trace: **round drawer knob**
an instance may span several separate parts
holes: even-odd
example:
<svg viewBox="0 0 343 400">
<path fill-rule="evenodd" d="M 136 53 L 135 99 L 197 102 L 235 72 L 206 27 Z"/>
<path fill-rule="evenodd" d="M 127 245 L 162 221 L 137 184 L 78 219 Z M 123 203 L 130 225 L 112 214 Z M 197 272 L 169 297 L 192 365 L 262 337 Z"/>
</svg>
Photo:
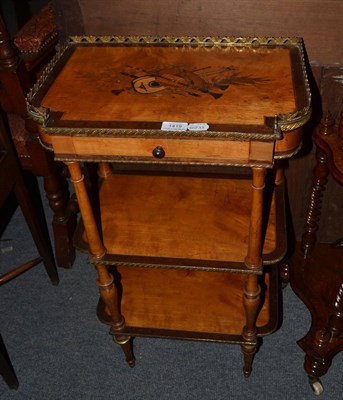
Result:
<svg viewBox="0 0 343 400">
<path fill-rule="evenodd" d="M 159 146 L 155 147 L 153 151 L 152 152 L 152 153 L 155 158 L 159 158 L 160 159 L 164 157 L 165 156 L 165 152 L 163 148 L 161 147 L 163 146 Z"/>
</svg>

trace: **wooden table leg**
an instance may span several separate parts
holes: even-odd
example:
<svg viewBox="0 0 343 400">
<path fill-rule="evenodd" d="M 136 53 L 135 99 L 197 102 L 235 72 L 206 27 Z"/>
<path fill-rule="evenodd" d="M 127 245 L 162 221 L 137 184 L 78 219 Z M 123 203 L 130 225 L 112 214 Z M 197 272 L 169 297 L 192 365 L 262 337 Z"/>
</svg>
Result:
<svg viewBox="0 0 343 400">
<path fill-rule="evenodd" d="M 246 266 L 252 271 L 259 270 L 262 266 L 262 226 L 263 198 L 265 183 L 265 168 L 253 168 L 252 189 L 252 208 L 251 213 L 249 234 L 248 251 L 245 261 Z M 244 289 L 243 301 L 246 317 L 246 324 L 243 329 L 242 335 L 244 340 L 250 344 L 241 345 L 244 357 L 244 364 L 243 371 L 245 378 L 251 374 L 253 358 L 258 346 L 256 322 L 261 299 L 260 295 L 261 289 L 258 280 L 258 275 L 254 273 L 250 273 L 247 277 Z"/>
<path fill-rule="evenodd" d="M 130 337 L 124 336 L 121 333 L 125 325 L 124 317 L 120 314 L 118 300 L 118 292 L 114 282 L 114 277 L 109 273 L 107 265 L 96 262 L 96 267 L 98 275 L 97 283 L 99 287 L 100 296 L 108 311 L 111 319 L 111 332 L 114 336 L 115 340 L 121 347 L 126 357 L 127 362 L 131 367 L 134 366 L 135 360 L 131 348 Z M 84 224 L 85 232 L 87 237 L 89 249 L 92 259 L 99 262 L 107 252 L 101 240 L 89 199 L 85 183 L 84 177 L 81 171 L 79 162 L 66 162 L 69 170 L 72 182 L 74 186 Z"/>
<path fill-rule="evenodd" d="M 106 162 L 100 162 L 98 166 L 98 173 L 100 177 L 105 179 L 107 177 L 112 174 L 112 171 L 111 164 Z"/>
</svg>

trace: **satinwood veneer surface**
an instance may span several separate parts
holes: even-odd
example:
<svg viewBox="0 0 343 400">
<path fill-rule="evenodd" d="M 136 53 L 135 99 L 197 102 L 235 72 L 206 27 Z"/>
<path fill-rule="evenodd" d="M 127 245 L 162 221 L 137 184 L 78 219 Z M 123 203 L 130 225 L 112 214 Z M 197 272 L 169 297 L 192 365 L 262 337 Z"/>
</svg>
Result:
<svg viewBox="0 0 343 400">
<path fill-rule="evenodd" d="M 198 260 L 222 262 L 217 266 L 224 268 L 236 263 L 243 264 L 247 252 L 251 206 L 251 179 L 235 179 L 231 177 L 178 176 L 168 175 L 162 176 L 147 174 L 112 174 L 103 180 L 100 191 L 101 225 L 104 243 L 110 260 L 132 260 L 129 256 L 154 257 L 151 261 L 145 260 L 146 263 L 166 263 L 166 259 L 171 259 L 166 264 L 193 265 Z M 276 229 L 276 203 L 282 210 L 283 200 L 279 194 L 277 202 L 271 202 L 269 217 L 267 209 L 265 218 L 267 227 L 264 239 L 264 251 L 266 255 L 274 253 L 275 260 L 269 258 L 269 262 L 277 262 L 277 257 L 281 258 L 285 249 L 284 221 L 278 221 L 278 233 Z"/>
<path fill-rule="evenodd" d="M 135 332 L 135 335 L 166 336 L 195 339 L 209 339 L 221 341 L 240 340 L 242 329 L 245 323 L 245 316 L 242 300 L 242 288 L 246 278 L 244 274 L 236 273 L 176 270 L 170 269 L 131 267 L 117 267 L 116 279 L 120 281 L 121 311 L 125 317 L 126 325 L 124 333 Z M 263 296 L 263 302 L 258 318 L 257 324 L 259 335 L 264 335 L 272 332 L 276 327 L 278 319 L 277 309 L 278 289 L 275 268 L 261 276 Z M 98 308 L 100 319 L 107 320 L 106 313 L 103 306 Z"/>
<path fill-rule="evenodd" d="M 295 153 L 301 144 L 301 127 L 310 117 L 310 93 L 305 70 L 302 41 L 295 38 L 255 41 L 243 39 L 223 38 L 193 39 L 131 38 L 73 37 L 61 50 L 28 96 L 29 113 L 40 122 L 41 141 L 48 147 L 53 149 L 57 158 L 63 160 L 71 159 L 104 161 L 224 164 L 272 167 L 274 154 L 285 158 Z M 151 154 L 156 146 L 164 147 L 165 156 L 154 158 Z"/>
<path fill-rule="evenodd" d="M 64 67 L 46 94 L 42 105 L 53 111 L 63 112 L 62 120 L 159 122 L 167 121 L 204 122 L 211 124 L 248 124 L 263 125 L 265 116 L 293 112 L 296 108 L 292 76 L 290 52 L 288 48 L 269 49 L 202 48 L 195 49 L 183 47 L 88 47 L 77 47 Z"/>
</svg>

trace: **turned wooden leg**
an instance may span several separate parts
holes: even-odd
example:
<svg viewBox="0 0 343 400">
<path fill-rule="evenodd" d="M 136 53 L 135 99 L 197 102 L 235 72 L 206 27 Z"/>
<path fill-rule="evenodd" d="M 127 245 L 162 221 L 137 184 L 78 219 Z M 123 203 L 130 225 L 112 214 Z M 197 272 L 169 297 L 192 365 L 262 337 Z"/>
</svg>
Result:
<svg viewBox="0 0 343 400">
<path fill-rule="evenodd" d="M 111 334 L 113 334 L 113 339 L 116 343 L 120 345 L 125 355 L 126 361 L 128 363 L 129 367 L 133 368 L 135 365 L 135 360 L 132 349 L 132 341 L 130 336 L 128 336 L 116 335 L 111 329 Z"/>
<path fill-rule="evenodd" d="M 245 266 L 252 271 L 259 271 L 262 266 L 262 229 L 263 207 L 263 200 L 265 184 L 265 168 L 252 168 L 253 175 L 252 182 L 252 203 L 250 220 L 248 244 L 248 251 L 245 260 Z"/>
<path fill-rule="evenodd" d="M 243 329 L 243 333 L 242 335 L 245 341 L 249 342 L 250 344 L 242 345 L 242 349 L 244 357 L 244 361 L 243 372 L 245 377 L 249 377 L 251 373 L 252 369 L 252 364 L 254 355 L 257 351 L 258 343 L 256 323 L 260 305 L 260 287 L 258 283 L 258 275 L 249 275 L 246 282 L 244 290 L 243 301 L 246 317 L 246 324 Z"/>
<path fill-rule="evenodd" d="M 317 164 L 314 168 L 311 189 L 310 201 L 305 225 L 305 230 L 301 242 L 301 248 L 305 259 L 312 252 L 316 241 L 316 232 L 318 229 L 318 223 L 321 215 L 322 199 L 326 184 L 329 172 L 326 155 L 317 148 L 316 153 Z"/>
<path fill-rule="evenodd" d="M 251 345 L 247 345 L 245 344 L 241 346 L 243 355 L 244 356 L 243 373 L 245 378 L 249 377 L 252 371 L 252 365 L 254 357 L 257 351 L 257 343 L 252 343 Z"/>
<path fill-rule="evenodd" d="M 118 294 L 117 289 L 115 285 L 113 276 L 108 271 L 107 266 L 100 264 L 96 264 L 96 268 L 98 273 L 98 278 L 97 282 L 99 289 L 100 295 L 111 317 L 111 330 L 110 332 L 115 342 L 120 345 L 125 355 L 127 363 L 132 368 L 135 364 L 135 359 L 132 351 L 131 338 L 132 337 L 120 335 L 120 333 L 123 329 L 125 325 L 124 317 L 119 313 Z"/>
<path fill-rule="evenodd" d="M 84 226 L 92 259 L 95 263 L 98 276 L 97 282 L 99 289 L 101 298 L 105 305 L 109 313 L 111 320 L 111 332 L 122 349 L 130 366 L 134 366 L 134 357 L 131 349 L 130 338 L 120 335 L 125 325 L 124 317 L 120 314 L 118 300 L 118 292 L 114 282 L 114 277 L 110 274 L 107 266 L 100 262 L 106 253 L 106 250 L 100 238 L 96 223 L 89 199 L 84 178 L 79 163 L 75 162 L 66 162 L 70 173 L 71 181 L 74 186 L 84 224 Z"/>
<path fill-rule="evenodd" d="M 246 323 L 243 329 L 242 336 L 247 343 L 242 345 L 242 349 L 244 357 L 244 365 L 243 370 L 244 376 L 248 377 L 251 374 L 253 357 L 257 349 L 258 343 L 256 322 L 260 306 L 261 298 L 260 293 L 261 291 L 256 272 L 261 270 L 262 266 L 262 225 L 263 203 L 263 193 L 265 185 L 265 170 L 262 168 L 253 168 L 252 193 L 252 204 L 249 233 L 248 252 L 245 261 L 247 268 L 251 270 L 251 274 L 248 274 L 244 288 L 243 301 L 246 317 Z"/>
<path fill-rule="evenodd" d="M 98 173 L 100 177 L 106 179 L 108 176 L 112 174 L 112 171 L 111 164 L 106 162 L 100 162 L 98 166 Z"/>
<path fill-rule="evenodd" d="M 49 204 L 50 207 L 53 212 L 53 219 L 52 224 L 54 237 L 56 262 L 59 267 L 67 268 L 71 268 L 75 259 L 75 249 L 73 243 L 73 236 L 76 226 L 76 215 L 72 207 L 69 207 L 69 192 L 66 180 L 62 176 L 61 174 L 53 173 L 44 177 L 44 187 Z"/>
<path fill-rule="evenodd" d="M 30 155 L 32 167 L 32 171 L 34 175 L 43 177 L 46 196 L 53 214 L 53 219 L 52 223 L 54 239 L 56 264 L 60 267 L 67 268 L 71 268 L 75 259 L 75 249 L 73 245 L 73 237 L 76 226 L 76 215 L 72 207 L 69 207 L 70 203 L 68 186 L 66 178 L 62 172 L 63 164 L 55 162 L 52 153 L 45 150 L 38 141 L 36 124 L 28 119 L 25 124 L 27 131 L 30 135 L 26 142 L 26 146 Z"/>
</svg>

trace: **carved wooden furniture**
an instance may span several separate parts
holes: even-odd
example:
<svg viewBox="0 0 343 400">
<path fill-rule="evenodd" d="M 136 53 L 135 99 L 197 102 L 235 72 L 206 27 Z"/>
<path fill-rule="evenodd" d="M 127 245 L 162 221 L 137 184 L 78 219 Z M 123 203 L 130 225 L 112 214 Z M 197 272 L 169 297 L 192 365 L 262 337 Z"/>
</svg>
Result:
<svg viewBox="0 0 343 400">
<path fill-rule="evenodd" d="M 272 333 L 278 325 L 278 262 L 286 252 L 282 168 L 276 160 L 289 157 L 297 151 L 301 142 L 301 127 L 310 117 L 310 96 L 303 58 L 302 41 L 295 39 L 124 37 L 71 37 L 28 96 L 29 115 L 40 123 L 41 142 L 68 166 L 79 204 L 83 222 L 78 239 L 78 247 L 89 250 L 91 260 L 97 268 L 100 297 L 97 313 L 103 322 L 110 324 L 114 340 L 121 345 L 130 366 L 135 363 L 130 340 L 132 336 L 151 336 L 236 343 L 241 345 L 244 353 L 244 374 L 249 377 L 253 358 L 261 336 Z M 98 163 L 100 182 L 88 193 L 80 162 Z"/>
<path fill-rule="evenodd" d="M 32 75 L 39 75 L 41 70 L 56 52 L 56 47 L 58 40 L 55 12 L 52 2 L 49 2 L 37 13 L 30 18 L 19 30 L 14 36 L 13 40 L 15 47 L 19 50 L 21 59 L 24 60 L 27 71 Z"/>
<path fill-rule="evenodd" d="M 322 203 L 329 172 L 339 184 L 343 185 L 343 114 L 337 129 L 328 114 L 313 135 L 313 140 L 316 146 L 316 156 L 317 162 L 314 169 L 307 218 L 300 248 L 296 254 L 291 272 L 291 284 L 295 292 L 310 310 L 312 318 L 311 328 L 305 337 L 298 342 L 299 346 L 306 352 L 304 367 L 309 377 L 313 389 L 316 394 L 321 394 L 323 390 L 319 377 L 323 376 L 328 370 L 335 355 L 343 349 L 343 254 L 342 239 L 332 244 L 316 243 L 316 232 L 319 226 Z"/>
<path fill-rule="evenodd" d="M 4 273 L 0 274 L 0 285 L 1 285 L 16 277 L 41 262 L 43 262 L 50 279 L 53 284 L 58 284 L 59 280 L 51 247 L 46 231 L 40 226 L 40 219 L 33 204 L 21 171 L 20 165 L 9 137 L 8 129 L 6 129 L 1 116 L 0 118 L 0 206 L 2 207 L 12 191 L 13 191 L 20 206 L 38 250 L 40 256 Z M 18 388 L 18 380 L 16 376 L 11 363 L 1 336 L 0 337 L 0 372 L 7 384 L 12 388 Z"/>
<path fill-rule="evenodd" d="M 76 218 L 69 204 L 69 193 L 66 180 L 62 173 L 62 165 L 54 162 L 52 154 L 45 151 L 39 143 L 36 125 L 32 120 L 28 119 L 25 98 L 28 91 L 36 81 L 36 77 L 40 72 L 41 68 L 48 62 L 55 53 L 55 46 L 57 42 L 56 26 L 54 22 L 52 6 L 48 4 L 44 9 L 29 21 L 18 33 L 15 38 L 16 47 L 9 37 L 5 24 L 0 16 L 0 102 L 3 108 L 7 112 L 10 125 L 10 129 L 19 158 L 24 169 L 30 171 L 36 176 L 43 176 L 45 189 L 49 204 L 53 212 L 53 227 L 55 247 L 55 252 L 57 263 L 60 267 L 71 267 L 75 257 L 75 251 L 72 241 L 72 237 L 76 224 Z"/>
</svg>

